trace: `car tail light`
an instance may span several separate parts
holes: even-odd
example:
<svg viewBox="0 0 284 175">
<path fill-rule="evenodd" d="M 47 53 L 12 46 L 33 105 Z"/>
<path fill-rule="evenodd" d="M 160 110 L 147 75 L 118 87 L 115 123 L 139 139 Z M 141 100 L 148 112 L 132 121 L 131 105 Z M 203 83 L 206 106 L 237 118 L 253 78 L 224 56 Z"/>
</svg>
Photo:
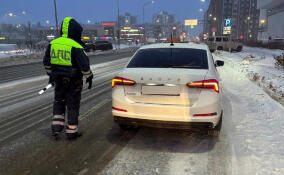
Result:
<svg viewBox="0 0 284 175">
<path fill-rule="evenodd" d="M 215 111 L 214 113 L 209 113 L 199 114 L 195 114 L 192 116 L 197 117 L 204 117 L 217 115 L 217 114 Z"/>
<path fill-rule="evenodd" d="M 211 88 L 215 91 L 219 93 L 219 84 L 217 80 L 213 79 L 209 79 L 209 80 L 198 81 L 187 83 L 187 86 L 191 88 Z"/>
<path fill-rule="evenodd" d="M 127 112 L 127 110 L 114 107 L 111 108 L 114 110 L 123 112 Z"/>
<path fill-rule="evenodd" d="M 120 77 L 114 77 L 112 80 L 112 87 L 116 87 L 114 86 L 119 85 L 132 86 L 136 84 L 136 82 L 132 80 Z"/>
</svg>

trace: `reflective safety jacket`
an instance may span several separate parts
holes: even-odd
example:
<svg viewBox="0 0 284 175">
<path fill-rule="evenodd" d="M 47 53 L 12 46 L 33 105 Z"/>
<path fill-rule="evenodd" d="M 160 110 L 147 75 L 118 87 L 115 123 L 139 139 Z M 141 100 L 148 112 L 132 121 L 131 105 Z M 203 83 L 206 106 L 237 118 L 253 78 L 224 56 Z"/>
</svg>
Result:
<svg viewBox="0 0 284 175">
<path fill-rule="evenodd" d="M 45 67 L 47 74 L 52 75 L 54 78 L 59 76 L 66 77 L 76 77 L 80 78 L 83 74 L 87 78 L 92 75 L 90 68 L 89 59 L 85 53 L 83 49 L 83 44 L 81 40 L 82 28 L 75 20 L 70 17 L 66 17 L 62 22 L 61 31 L 61 37 L 58 38 L 50 42 L 43 59 L 43 63 Z"/>
</svg>

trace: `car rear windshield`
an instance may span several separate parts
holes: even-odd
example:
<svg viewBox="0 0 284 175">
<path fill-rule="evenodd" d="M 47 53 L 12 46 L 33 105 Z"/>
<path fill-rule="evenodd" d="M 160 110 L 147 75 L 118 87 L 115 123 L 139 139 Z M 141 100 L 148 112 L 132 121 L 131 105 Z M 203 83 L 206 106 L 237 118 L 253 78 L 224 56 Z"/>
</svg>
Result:
<svg viewBox="0 0 284 175">
<path fill-rule="evenodd" d="M 134 56 L 128 65 L 127 68 L 179 68 L 200 69 L 208 69 L 207 51 L 205 50 L 198 49 L 178 48 L 155 48 L 153 49 L 143 49 L 138 51 Z"/>
</svg>

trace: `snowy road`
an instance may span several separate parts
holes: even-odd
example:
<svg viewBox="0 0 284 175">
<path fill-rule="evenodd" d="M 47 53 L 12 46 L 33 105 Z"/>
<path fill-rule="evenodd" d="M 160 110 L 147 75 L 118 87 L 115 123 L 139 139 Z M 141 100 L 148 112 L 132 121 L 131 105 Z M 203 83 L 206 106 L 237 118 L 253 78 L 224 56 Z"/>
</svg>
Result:
<svg viewBox="0 0 284 175">
<path fill-rule="evenodd" d="M 115 158 L 106 167 L 100 174 L 142 174 L 170 174 L 197 174 L 227 175 L 232 174 L 236 175 L 269 174 L 284 174 L 284 108 L 278 103 L 265 94 L 261 88 L 249 81 L 246 77 L 227 65 L 222 68 L 218 68 L 222 79 L 222 86 L 224 95 L 223 99 L 224 115 L 224 122 L 222 131 L 219 139 L 213 139 L 196 134 L 192 134 L 184 132 L 167 130 L 155 130 L 142 129 Z"/>
<path fill-rule="evenodd" d="M 113 122 L 111 114 L 111 106 L 109 85 L 103 83 L 110 80 L 111 76 L 125 64 L 125 60 L 121 60 L 120 64 L 116 62 L 110 63 L 97 70 L 97 76 L 94 84 L 98 87 L 89 92 L 84 92 L 80 120 L 81 129 L 85 135 L 76 142 L 70 142 L 63 140 L 56 142 L 52 141 L 49 136 L 49 124 L 48 120 L 25 131 L 3 140 L 11 132 L 0 131 L 2 143 L 0 139 L 0 170 L 6 174 L 108 174 L 112 175 L 139 174 L 147 175 L 160 174 L 170 175 L 174 174 L 199 175 L 221 175 L 284 174 L 284 108 L 269 96 L 258 86 L 252 82 L 242 73 L 233 68 L 228 64 L 218 69 L 222 80 L 221 85 L 223 93 L 224 121 L 220 137 L 218 139 L 208 137 L 199 133 L 173 130 L 144 128 L 134 131 L 121 131 Z M 20 98 L 6 96 L 7 104 L 1 95 L 0 105 L 0 114 L 6 114 L 0 117 L 0 127 L 15 132 L 45 116 L 50 117 L 51 108 L 49 107 L 36 115 L 28 114 L 25 120 L 20 116 L 9 119 L 12 111 L 21 110 L 10 106 L 17 102 L 19 106 L 25 106 L 31 113 L 35 109 L 43 109 L 39 106 L 51 102 L 53 92 L 48 93 L 45 97 L 39 99 L 32 93 L 32 89 Z M 214 56 L 217 58 L 227 60 L 230 53 L 223 56 Z M 17 90 L 18 86 L 13 89 L 6 89 L 4 93 Z M 40 84 L 40 81 L 34 84 L 29 84 L 34 88 Z M 10 122 L 3 127 L 3 121 Z M 104 72 L 108 72 L 111 74 L 103 76 Z M 23 121 L 23 125 L 18 125 Z"/>
<path fill-rule="evenodd" d="M 0 84 L 16 80 L 33 77 L 36 76 L 45 75 L 46 73 L 44 69 L 43 68 L 42 62 L 42 58 L 39 58 L 37 62 L 28 63 L 24 63 L 17 65 L 5 66 L 0 68 Z M 89 53 L 90 63 L 91 64 L 97 64 L 102 63 L 108 61 L 116 60 L 118 59 L 132 56 L 133 54 L 136 50 L 136 48 L 131 48 L 129 49 L 124 49 L 117 51 L 109 51 L 94 53 Z"/>
</svg>

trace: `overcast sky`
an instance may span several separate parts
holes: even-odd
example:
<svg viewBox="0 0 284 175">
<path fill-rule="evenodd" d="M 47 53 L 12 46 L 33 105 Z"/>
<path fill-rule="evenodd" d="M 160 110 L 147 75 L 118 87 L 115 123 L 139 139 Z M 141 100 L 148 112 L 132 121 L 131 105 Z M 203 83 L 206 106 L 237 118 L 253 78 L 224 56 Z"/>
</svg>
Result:
<svg viewBox="0 0 284 175">
<path fill-rule="evenodd" d="M 42 25 L 46 25 L 46 21 L 50 20 L 50 25 L 54 25 L 54 13 L 53 0 L 1 0 L 0 13 L 0 22 L 9 23 L 27 23 L 27 21 L 32 21 L 32 23 L 41 22 Z M 80 22 L 85 24 L 89 19 L 91 22 L 110 21 L 115 21 L 117 17 L 117 4 L 118 0 L 57 0 L 59 22 L 66 16 L 72 16 Z M 145 9 L 146 15 L 146 21 L 150 22 L 153 14 L 163 10 L 167 11 L 171 14 L 175 14 L 178 21 L 183 21 L 184 19 L 193 18 L 203 19 L 204 12 L 208 7 L 209 0 L 205 2 L 201 2 L 201 0 L 155 0 L 155 3 L 151 5 L 147 5 Z M 143 4 L 150 0 L 120 0 L 120 9 L 121 14 L 128 12 L 139 17 L 137 21 L 142 22 L 142 10 Z M 193 33 L 200 32 L 202 28 L 198 27 L 191 32 Z M 13 17 L 9 17 L 9 12 L 17 15 Z M 203 12 L 198 11 L 202 7 Z"/>
</svg>

